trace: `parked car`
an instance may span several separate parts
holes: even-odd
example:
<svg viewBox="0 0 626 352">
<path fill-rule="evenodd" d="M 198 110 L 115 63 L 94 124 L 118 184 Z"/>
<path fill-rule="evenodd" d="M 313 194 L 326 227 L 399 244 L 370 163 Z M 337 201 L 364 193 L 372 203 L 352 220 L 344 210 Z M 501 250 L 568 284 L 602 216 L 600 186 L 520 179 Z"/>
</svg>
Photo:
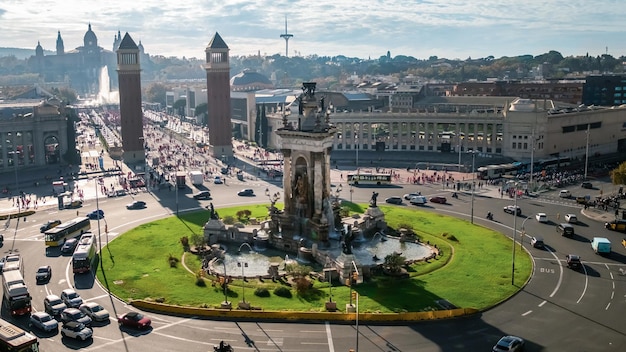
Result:
<svg viewBox="0 0 626 352">
<path fill-rule="evenodd" d="M 560 190 L 559 195 L 559 197 L 564 198 L 570 198 L 571 196 L 571 194 L 569 190 Z"/>
<path fill-rule="evenodd" d="M 76 321 L 84 324 L 90 326 L 92 322 L 91 318 L 82 311 L 76 308 L 67 308 L 61 312 L 60 317 L 60 321 L 63 323 L 67 323 L 71 321 Z"/>
<path fill-rule="evenodd" d="M 581 258 L 577 255 L 572 254 L 568 254 L 567 256 L 566 254 L 566 263 L 567 267 L 573 269 L 577 270 L 581 268 L 582 267 Z"/>
<path fill-rule="evenodd" d="M 144 201 L 136 200 L 126 205 L 126 208 L 130 210 L 133 209 L 141 209 L 146 208 L 146 204 Z"/>
<path fill-rule="evenodd" d="M 447 200 L 445 197 L 441 196 L 432 196 L 429 201 L 433 203 L 444 204 L 448 203 L 447 202 Z"/>
<path fill-rule="evenodd" d="M 96 209 L 89 213 L 88 213 L 87 217 L 91 220 L 96 220 L 104 218 L 104 213 L 102 209 Z"/>
<path fill-rule="evenodd" d="M 68 337 L 81 340 L 83 341 L 91 338 L 93 334 L 93 330 L 82 323 L 72 321 L 62 325 L 61 334 L 64 337 Z"/>
<path fill-rule="evenodd" d="M 101 305 L 94 302 L 86 302 L 81 305 L 79 309 L 94 321 L 98 321 L 99 322 L 104 321 L 108 321 L 110 316 L 108 311 L 101 306 Z"/>
<path fill-rule="evenodd" d="M 510 336 L 504 336 L 493 346 L 492 351 L 496 352 L 507 351 L 505 352 L 523 351 L 524 346 L 525 342 L 522 338 L 515 336 L 508 335 Z"/>
<path fill-rule="evenodd" d="M 543 249 L 545 245 L 544 246 L 544 241 L 542 237 L 538 236 L 533 236 L 531 239 L 531 245 L 535 248 Z"/>
<path fill-rule="evenodd" d="M 571 223 L 577 223 L 577 218 L 575 214 L 566 214 L 564 219 L 565 219 L 566 222 Z"/>
<path fill-rule="evenodd" d="M 503 211 L 510 214 L 521 215 L 521 208 L 518 206 L 512 205 L 508 205 L 503 208 Z"/>
<path fill-rule="evenodd" d="M 37 271 L 36 274 L 36 282 L 39 283 L 44 283 L 49 281 L 51 277 L 51 266 L 47 265 L 48 266 L 40 266 Z"/>
<path fill-rule="evenodd" d="M 55 295 L 47 295 L 44 300 L 44 311 L 53 316 L 57 316 L 64 310 L 68 307 L 59 296 Z"/>
<path fill-rule="evenodd" d="M 205 191 L 200 191 L 194 194 L 193 197 L 194 199 L 199 200 L 206 200 L 211 199 L 211 195 L 209 191 L 203 190 Z"/>
<path fill-rule="evenodd" d="M 57 220 L 51 220 L 47 222 L 40 227 L 40 233 L 44 233 L 44 232 L 61 224 L 61 220 L 55 219 Z"/>
<path fill-rule="evenodd" d="M 214 184 L 222 184 L 223 182 L 222 178 L 220 177 L 222 176 L 215 176 L 214 179 Z"/>
<path fill-rule="evenodd" d="M 254 192 L 253 189 L 243 189 L 237 193 L 239 197 L 240 196 L 254 196 Z"/>
<path fill-rule="evenodd" d="M 138 312 L 129 312 L 122 315 L 118 316 L 118 323 L 120 326 L 124 326 L 141 329 L 148 329 L 151 325 L 151 320 L 142 314 Z"/>
<path fill-rule="evenodd" d="M 78 243 L 78 239 L 74 238 L 68 238 L 62 246 L 60 250 L 62 254 L 69 254 L 73 253 Z"/>
<path fill-rule="evenodd" d="M 73 289 L 64 289 L 61 294 L 60 297 L 63 302 L 69 307 L 74 308 L 78 308 L 83 302 L 83 301 L 79 294 Z"/>
<path fill-rule="evenodd" d="M 54 331 L 58 329 L 58 321 L 51 316 L 51 315 L 46 312 L 33 312 L 30 317 L 30 324 L 36 328 L 47 332 Z"/>
<path fill-rule="evenodd" d="M 592 183 L 590 182 L 584 181 L 586 182 L 582 182 L 581 187 L 587 189 L 592 189 L 593 187 Z"/>
<path fill-rule="evenodd" d="M 391 204 L 395 204 L 399 205 L 403 203 L 403 202 L 401 197 L 393 196 L 394 197 L 389 197 L 385 199 L 385 202 Z"/>
<path fill-rule="evenodd" d="M 535 216 L 536 220 L 541 223 L 547 223 L 547 215 L 544 213 L 537 213 Z"/>
</svg>

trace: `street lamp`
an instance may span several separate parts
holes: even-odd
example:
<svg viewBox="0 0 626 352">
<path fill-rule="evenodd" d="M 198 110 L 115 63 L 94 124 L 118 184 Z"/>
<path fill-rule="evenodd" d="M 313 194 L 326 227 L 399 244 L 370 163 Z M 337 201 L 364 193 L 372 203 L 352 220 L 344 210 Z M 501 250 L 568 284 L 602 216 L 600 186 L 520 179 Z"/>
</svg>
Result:
<svg viewBox="0 0 626 352">
<path fill-rule="evenodd" d="M 516 186 L 514 191 L 515 193 L 514 197 L 515 201 L 514 203 L 515 205 L 513 213 L 514 217 L 513 226 L 512 247 L 512 277 L 511 284 L 514 285 L 514 281 L 515 259 L 515 251 L 516 243 L 515 245 L 516 237 L 516 230 L 517 208 L 517 188 Z"/>
<path fill-rule="evenodd" d="M 342 190 L 342 186 L 340 183 L 335 190 L 335 195 L 334 193 L 335 199 L 335 203 L 339 204 L 339 199 L 338 199 Z"/>
<path fill-rule="evenodd" d="M 358 132 L 355 132 L 354 135 L 355 140 L 356 156 L 356 167 L 358 171 L 359 157 L 359 153 L 358 155 L 359 149 Z"/>
<path fill-rule="evenodd" d="M 586 145 L 585 160 L 584 179 L 586 182 L 587 178 L 588 166 L 589 146 L 590 126 L 590 124 L 587 124 L 586 139 Z"/>
<path fill-rule="evenodd" d="M 239 267 L 241 267 L 242 273 L 242 282 L 243 280 L 242 287 L 242 300 L 245 306 L 245 284 L 246 280 L 244 272 L 244 267 L 248 268 L 248 263 L 246 262 L 239 262 L 238 260 L 237 265 Z"/>
<path fill-rule="evenodd" d="M 473 224 L 474 214 L 474 199 L 475 179 L 475 155 L 476 153 L 473 149 L 470 153 L 472 154 L 472 171 L 471 169 L 472 174 L 471 195 L 471 214 L 470 218 L 471 220 L 471 224 Z"/>
</svg>

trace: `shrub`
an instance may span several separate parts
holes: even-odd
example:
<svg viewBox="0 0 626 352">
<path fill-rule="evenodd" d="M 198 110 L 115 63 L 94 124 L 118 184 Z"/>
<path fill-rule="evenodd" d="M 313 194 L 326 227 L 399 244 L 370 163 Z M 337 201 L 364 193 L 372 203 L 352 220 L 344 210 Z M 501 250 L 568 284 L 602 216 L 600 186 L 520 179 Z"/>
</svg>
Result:
<svg viewBox="0 0 626 352">
<path fill-rule="evenodd" d="M 196 285 L 200 287 L 205 287 L 206 285 L 206 283 L 204 279 L 204 271 L 200 269 L 200 270 L 197 271 L 195 277 L 196 275 Z"/>
<path fill-rule="evenodd" d="M 292 296 L 291 290 L 285 287 L 277 287 L 273 292 L 276 296 L 288 298 L 291 298 Z"/>
<path fill-rule="evenodd" d="M 225 216 L 222 220 L 224 224 L 231 225 L 235 223 L 235 218 L 231 215 L 227 215 L 229 216 Z"/>
<path fill-rule="evenodd" d="M 169 253 L 168 260 L 169 264 L 171 268 L 176 268 L 178 263 L 179 259 L 175 257 L 170 254 Z"/>
<path fill-rule="evenodd" d="M 300 277 L 294 280 L 296 285 L 295 286 L 296 290 L 300 296 L 301 295 L 302 295 L 307 292 L 307 291 L 313 287 L 313 284 L 305 277 Z"/>
<path fill-rule="evenodd" d="M 186 236 L 184 236 L 180 238 L 180 243 L 181 241 L 182 246 L 186 248 L 189 247 L 189 238 Z"/>
<path fill-rule="evenodd" d="M 270 297 L 270 293 L 268 289 L 267 288 L 263 288 L 259 287 L 254 291 L 254 295 L 258 297 Z"/>
</svg>

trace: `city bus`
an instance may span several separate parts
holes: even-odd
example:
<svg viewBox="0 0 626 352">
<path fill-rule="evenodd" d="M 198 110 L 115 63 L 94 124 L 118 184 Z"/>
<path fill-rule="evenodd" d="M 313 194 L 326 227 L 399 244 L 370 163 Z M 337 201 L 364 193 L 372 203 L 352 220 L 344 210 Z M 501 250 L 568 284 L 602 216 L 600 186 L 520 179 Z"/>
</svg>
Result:
<svg viewBox="0 0 626 352">
<path fill-rule="evenodd" d="M 3 273 L 2 277 L 4 294 L 3 295 L 3 302 L 10 312 L 12 316 L 18 316 L 30 314 L 32 310 L 31 302 L 32 298 L 29 292 L 23 277 L 19 270 L 11 270 Z"/>
<path fill-rule="evenodd" d="M 90 231 L 91 227 L 89 218 L 85 217 L 79 217 L 64 223 L 46 231 L 44 234 L 45 246 L 61 246 L 67 239 L 76 237 Z"/>
<path fill-rule="evenodd" d="M 387 185 L 391 184 L 392 177 L 391 174 L 383 173 L 349 173 L 347 176 L 347 180 L 348 184 L 353 185 Z"/>
<path fill-rule="evenodd" d="M 37 338 L 30 333 L 25 331 L 20 328 L 1 318 L 0 319 L 0 351 L 13 352 L 39 352 L 39 344 Z"/>
<path fill-rule="evenodd" d="M 515 164 L 509 163 L 511 164 L 488 165 L 480 167 L 476 170 L 478 174 L 478 178 L 483 180 L 487 180 L 498 179 L 507 176 L 516 176 L 521 166 Z"/>
<path fill-rule="evenodd" d="M 74 273 L 83 273 L 91 271 L 92 265 L 96 256 L 96 252 L 97 252 L 95 235 L 91 233 L 86 233 L 82 235 L 72 256 L 72 267 Z"/>
</svg>

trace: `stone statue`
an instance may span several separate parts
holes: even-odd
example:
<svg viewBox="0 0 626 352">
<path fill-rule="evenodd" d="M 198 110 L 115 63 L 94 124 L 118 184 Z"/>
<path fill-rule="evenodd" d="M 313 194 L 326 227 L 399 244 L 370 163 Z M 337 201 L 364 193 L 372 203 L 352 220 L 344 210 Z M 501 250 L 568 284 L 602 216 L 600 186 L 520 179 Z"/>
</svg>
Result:
<svg viewBox="0 0 626 352">
<path fill-rule="evenodd" d="M 348 225 L 347 233 L 345 234 L 343 243 L 342 244 L 342 250 L 344 254 L 352 254 L 352 242 L 354 239 L 354 235 L 352 231 L 352 226 Z"/>
<path fill-rule="evenodd" d="M 219 219 L 218 216 L 217 212 L 215 210 L 212 201 L 210 204 L 210 210 L 209 208 L 210 214 L 210 219 L 215 219 L 215 220 Z"/>
<path fill-rule="evenodd" d="M 371 197 L 370 203 L 371 207 L 377 207 L 377 201 L 378 193 L 374 191 Z"/>
</svg>

